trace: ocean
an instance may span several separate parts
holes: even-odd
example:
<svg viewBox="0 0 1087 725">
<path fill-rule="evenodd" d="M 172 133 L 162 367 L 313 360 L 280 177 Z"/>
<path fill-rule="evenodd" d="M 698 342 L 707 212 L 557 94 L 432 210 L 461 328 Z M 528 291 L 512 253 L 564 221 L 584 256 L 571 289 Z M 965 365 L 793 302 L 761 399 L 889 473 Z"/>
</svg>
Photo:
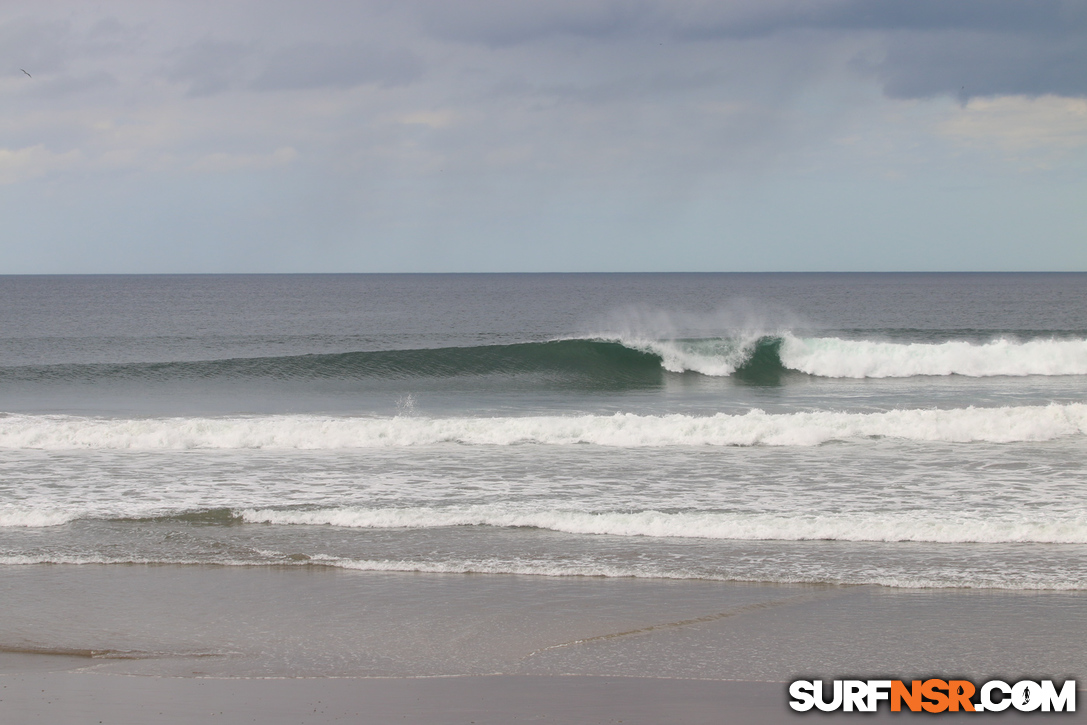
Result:
<svg viewBox="0 0 1087 725">
<path fill-rule="evenodd" d="M 10 572 L 35 563 L 335 568 L 352 570 L 1015 590 L 1087 589 L 1087 281 L 1085 274 L 502 274 L 0 277 L 0 567 Z"/>
</svg>

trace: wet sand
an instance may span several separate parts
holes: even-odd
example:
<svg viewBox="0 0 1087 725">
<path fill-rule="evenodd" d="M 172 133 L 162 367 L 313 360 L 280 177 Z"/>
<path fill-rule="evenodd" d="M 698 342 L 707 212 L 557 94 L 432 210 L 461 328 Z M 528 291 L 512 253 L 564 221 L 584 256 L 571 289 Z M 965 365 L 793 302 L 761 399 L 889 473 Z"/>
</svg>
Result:
<svg viewBox="0 0 1087 725">
<path fill-rule="evenodd" d="M 776 723 L 826 715 L 795 715 L 787 709 L 785 683 L 798 678 L 956 676 L 973 680 L 1053 677 L 1087 683 L 1087 597 L 1081 592 L 1026 592 L 769 585 L 692 581 L 356 572 L 312 567 L 97 566 L 32 565 L 0 569 L 0 687 L 0 721 L 16 723 L 333 723 L 502 723 L 507 722 L 602 723 Z"/>
<path fill-rule="evenodd" d="M 215 723 L 234 725 L 257 723 L 268 725 L 346 723 L 424 725 L 496 725 L 523 722 L 581 725 L 622 723 L 626 725 L 714 725 L 731 724 L 772 725 L 801 722 L 806 718 L 816 721 L 900 722 L 911 714 L 794 714 L 786 708 L 784 684 L 778 683 L 634 678 L 518 676 L 485 676 L 412 679 L 213 679 L 148 677 L 78 673 L 35 673 L 0 676 L 0 710 L 5 722 L 65 725 L 101 722 L 116 725 Z M 1009 712 L 992 715 L 1002 722 L 1037 719 L 1038 715 Z M 977 722 L 973 714 L 945 714 L 940 721 Z M 1057 714 L 1060 722 L 1086 722 L 1082 709 L 1073 715 Z"/>
<path fill-rule="evenodd" d="M 409 679 L 338 679 L 282 680 L 151 678 L 111 675 L 55 673 L 3 677 L 3 708 L 10 722 L 73 723 L 97 722 L 122 724 L 215 722 L 236 724 L 247 723 L 477 723 L 545 722 L 550 723 L 618 723 L 655 725 L 661 723 L 784 722 L 789 716 L 781 707 L 782 686 L 771 683 L 745 683 L 623 678 L 506 676 Z"/>
</svg>

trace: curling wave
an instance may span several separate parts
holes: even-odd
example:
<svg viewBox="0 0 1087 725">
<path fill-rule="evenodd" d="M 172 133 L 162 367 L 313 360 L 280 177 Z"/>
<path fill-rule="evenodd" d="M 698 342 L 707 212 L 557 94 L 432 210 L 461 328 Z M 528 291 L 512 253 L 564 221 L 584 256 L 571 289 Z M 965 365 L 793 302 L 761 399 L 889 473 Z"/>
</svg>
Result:
<svg viewBox="0 0 1087 725">
<path fill-rule="evenodd" d="M 812 446 L 829 442 L 889 438 L 915 441 L 964 443 L 977 442 L 1003 443 L 1044 441 L 1087 433 L 1087 403 L 984 408 L 890 410 L 876 413 L 814 412 L 771 414 L 756 409 L 742 415 L 715 414 L 711 416 L 614 414 L 610 415 L 433 418 L 405 416 L 379 418 L 290 415 L 232 417 L 120 419 L 54 415 L 0 415 L 0 449 L 119 449 L 142 450 L 224 449 L 344 449 L 396 447 L 440 444 L 489 445 L 539 444 L 550 445 L 589 444 L 616 447 L 693 446 Z"/>
<path fill-rule="evenodd" d="M 719 338 L 672 340 L 607 336 L 500 345 L 404 350 L 367 351 L 310 355 L 148 363 L 74 364 L 0 368 L 0 382 L 96 382 L 106 380 L 157 382 L 173 380 L 314 380 L 318 379 L 395 380 L 493 375 L 504 376 L 535 376 L 549 385 L 606 389 L 659 384 L 665 372 L 758 380 L 791 372 L 831 378 L 890 378 L 958 375 L 974 377 L 1087 375 L 1087 339 L 994 340 L 981 344 L 971 342 L 911 343 L 800 336 L 785 332 L 777 334 L 748 333 Z"/>
</svg>

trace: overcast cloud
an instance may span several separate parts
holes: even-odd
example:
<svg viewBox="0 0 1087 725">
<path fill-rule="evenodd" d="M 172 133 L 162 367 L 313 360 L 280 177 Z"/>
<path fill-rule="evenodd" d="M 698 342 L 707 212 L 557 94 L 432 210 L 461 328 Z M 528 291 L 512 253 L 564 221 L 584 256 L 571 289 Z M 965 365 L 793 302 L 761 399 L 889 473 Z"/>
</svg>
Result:
<svg viewBox="0 0 1087 725">
<path fill-rule="evenodd" d="M 1087 2 L 976 0 L 729 2 L 666 0 L 419 0 L 352 2 L 6 2 L 0 8 L 0 272 L 787 270 L 860 269 L 1087 269 Z"/>
</svg>

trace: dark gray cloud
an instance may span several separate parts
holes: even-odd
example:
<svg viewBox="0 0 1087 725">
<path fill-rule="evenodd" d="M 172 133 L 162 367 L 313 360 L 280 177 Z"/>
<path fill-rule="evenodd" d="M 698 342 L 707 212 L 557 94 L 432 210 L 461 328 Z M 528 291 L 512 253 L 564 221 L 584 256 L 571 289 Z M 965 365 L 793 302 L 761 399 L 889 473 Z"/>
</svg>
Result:
<svg viewBox="0 0 1087 725">
<path fill-rule="evenodd" d="M 1045 42 L 1020 35 L 973 32 L 969 33 L 916 33 L 899 36 L 890 40 L 885 58 L 870 68 L 882 83 L 886 95 L 899 98 L 921 98 L 944 94 L 956 96 L 965 101 L 971 97 L 1017 94 L 1030 95 L 1052 94 L 1075 97 L 1087 95 L 1087 37 L 1058 37 Z"/>
<path fill-rule="evenodd" d="M 896 31 L 977 31 L 1023 34 L 1058 35 L 1081 32 L 1087 24 L 1087 4 L 1079 0 L 813 0 L 802 3 L 766 3 L 756 12 L 736 13 L 737 4 L 725 5 L 719 10 L 678 15 L 676 25 L 680 34 L 690 37 L 759 37 L 796 29 Z"/>
<path fill-rule="evenodd" d="M 856 62 L 855 67 L 875 75 L 890 97 L 918 98 L 944 94 L 961 96 L 1013 94 L 1087 96 L 1087 0 L 827 0 L 712 3 L 690 2 L 587 0 L 575 3 L 562 0 L 533 0 L 511 4 L 502 0 L 473 0 L 457 3 L 424 0 L 417 6 L 426 32 L 441 39 L 498 47 L 543 42 L 550 38 L 567 37 L 595 40 L 635 39 L 676 43 L 729 43 L 735 41 L 783 38 L 802 32 L 823 34 L 829 43 L 851 36 L 871 37 L 884 52 L 882 58 Z"/>
<path fill-rule="evenodd" d="M 730 39 L 764 37 L 797 29 L 852 30 L 983 30 L 987 32 L 1044 35 L 1081 34 L 1087 24 L 1087 3 L 1082 0 L 809 0 L 801 2 L 779 0 L 716 2 L 657 0 L 529 0 L 521 3 L 498 0 L 468 0 L 452 3 L 435 0 L 421 0 L 415 4 L 426 31 L 437 37 L 500 46 L 562 35 L 582 36 L 595 38 L 639 34 L 656 34 L 689 39 Z"/>
<path fill-rule="evenodd" d="M 557 35 L 596 37 L 649 33 L 692 39 L 732 39 L 762 37 L 796 29 L 902 31 L 964 30 L 1041 35 L 1081 34 L 1087 26 L 1087 3 L 1083 0 L 807 0 L 801 3 L 790 0 L 744 0 L 716 3 L 662 0 L 535 0 L 513 3 L 502 0 L 465 0 L 454 4 L 438 0 L 420 0 L 416 5 L 424 27 L 433 35 L 447 39 L 501 45 L 535 41 Z"/>
<path fill-rule="evenodd" d="M 762 20 L 743 28 L 746 32 L 767 34 L 804 28 L 835 32 L 866 31 L 884 36 L 885 56 L 876 63 L 857 62 L 856 67 L 870 70 L 880 80 L 887 95 L 899 98 L 921 98 L 944 94 L 962 98 L 1013 94 L 1087 96 L 1087 2 L 1062 0 L 914 0 L 907 2 L 879 2 L 851 0 L 838 3 L 813 3 L 792 14 Z"/>
<path fill-rule="evenodd" d="M 372 83 L 387 87 L 407 84 L 417 79 L 422 73 L 422 64 L 414 54 L 404 48 L 377 49 L 364 42 L 335 46 L 318 43 L 303 43 L 286 48 L 273 54 L 262 73 L 253 82 L 252 87 L 257 90 L 286 90 L 329 87 L 346 88 Z"/>
</svg>

